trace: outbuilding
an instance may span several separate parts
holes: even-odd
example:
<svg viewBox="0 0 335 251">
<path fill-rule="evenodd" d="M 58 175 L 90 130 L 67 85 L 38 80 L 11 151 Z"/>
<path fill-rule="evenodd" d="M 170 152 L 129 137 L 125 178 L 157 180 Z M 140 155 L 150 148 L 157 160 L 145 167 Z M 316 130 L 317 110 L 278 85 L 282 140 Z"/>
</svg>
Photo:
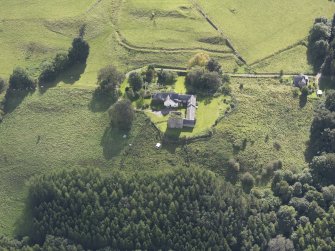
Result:
<svg viewBox="0 0 335 251">
<path fill-rule="evenodd" d="M 295 76 L 293 80 L 293 86 L 295 87 L 302 88 L 308 85 L 309 81 L 309 77 L 305 75 L 301 74 L 296 76 Z"/>
</svg>

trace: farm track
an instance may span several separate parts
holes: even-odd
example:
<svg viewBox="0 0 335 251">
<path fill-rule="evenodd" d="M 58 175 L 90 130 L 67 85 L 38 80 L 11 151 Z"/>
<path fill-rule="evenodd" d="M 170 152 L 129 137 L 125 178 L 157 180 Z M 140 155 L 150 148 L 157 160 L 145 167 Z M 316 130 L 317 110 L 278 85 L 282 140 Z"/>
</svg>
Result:
<svg viewBox="0 0 335 251">
<path fill-rule="evenodd" d="M 204 48 L 199 47 L 191 48 L 154 48 L 144 47 L 132 45 L 125 40 L 122 36 L 119 30 L 116 31 L 116 36 L 119 44 L 125 48 L 129 50 L 133 50 L 143 52 L 162 53 L 174 53 L 191 52 L 195 52 L 204 51 L 212 53 L 224 54 L 229 55 L 233 55 L 232 51 L 219 50 Z"/>
</svg>

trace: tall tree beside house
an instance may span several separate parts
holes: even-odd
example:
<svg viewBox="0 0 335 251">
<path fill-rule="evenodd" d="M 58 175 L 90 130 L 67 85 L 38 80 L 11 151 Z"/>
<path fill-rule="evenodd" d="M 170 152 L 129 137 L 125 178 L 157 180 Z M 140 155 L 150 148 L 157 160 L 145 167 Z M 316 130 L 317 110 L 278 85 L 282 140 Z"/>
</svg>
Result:
<svg viewBox="0 0 335 251">
<path fill-rule="evenodd" d="M 131 88 L 135 91 L 139 91 L 142 87 L 144 83 L 143 79 L 140 73 L 136 72 L 131 72 L 133 73 L 130 73 L 128 80 L 128 82 Z"/>
<path fill-rule="evenodd" d="M 112 126 L 117 128 L 121 130 L 129 130 L 135 117 L 135 113 L 131 103 L 129 100 L 125 99 L 119 101 L 112 105 L 110 109 L 109 108 L 109 113 L 111 120 L 111 122 Z"/>
<path fill-rule="evenodd" d="M 188 72 L 186 77 L 185 80 L 186 86 L 189 92 L 194 93 L 192 92 L 206 94 L 215 93 L 222 84 L 221 76 L 215 71 L 211 72 L 202 67 L 194 67 Z"/>
<path fill-rule="evenodd" d="M 152 83 L 154 80 L 156 76 L 156 74 L 155 67 L 153 65 L 149 65 L 149 67 L 148 65 L 144 73 L 144 78 L 147 83 Z"/>
</svg>

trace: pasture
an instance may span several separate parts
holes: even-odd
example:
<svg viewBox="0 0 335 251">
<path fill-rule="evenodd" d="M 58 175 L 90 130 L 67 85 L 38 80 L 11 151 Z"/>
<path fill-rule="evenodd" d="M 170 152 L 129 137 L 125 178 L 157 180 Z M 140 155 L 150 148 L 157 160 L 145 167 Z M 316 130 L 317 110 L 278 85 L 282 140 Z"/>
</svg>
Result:
<svg viewBox="0 0 335 251">
<path fill-rule="evenodd" d="M 306 38 L 313 23 L 315 18 L 321 16 L 332 17 L 335 10 L 335 2 L 326 0 L 288 0 L 278 1 L 258 0 L 260 1 L 230 0 L 225 1 L 219 0 L 195 0 L 204 10 L 212 20 L 232 42 L 236 48 L 249 64 L 262 59 L 295 43 Z M 305 57 L 303 53 L 300 57 Z"/>
<path fill-rule="evenodd" d="M 111 128 L 107 112 L 103 110 L 94 110 L 93 91 L 84 89 L 60 88 L 54 88 L 41 95 L 37 90 L 34 94 L 27 95 L 24 100 L 17 98 L 11 102 L 11 112 L 0 125 L 0 192 L 0 234 L 15 234 L 16 221 L 22 216 L 28 178 L 34 175 L 48 173 L 53 169 L 77 166 L 84 167 L 100 167 L 107 175 L 111 169 L 119 169 L 131 173 L 135 171 L 160 171 L 171 168 L 171 163 L 178 165 L 184 162 L 177 154 L 173 154 L 167 149 L 155 150 L 155 144 L 161 140 L 145 115 L 137 114 L 132 130 L 126 134 L 127 138 L 123 138 L 124 133 Z"/>
<path fill-rule="evenodd" d="M 297 46 L 282 52 L 267 59 L 253 65 L 252 65 L 251 69 L 256 72 L 267 73 L 278 73 L 282 70 L 286 74 L 299 74 L 301 73 L 314 75 L 314 71 L 312 66 L 308 64 L 306 54 L 307 56 L 307 47 L 303 45 L 297 45 Z"/>
<path fill-rule="evenodd" d="M 304 155 L 309 137 L 309 131 L 313 116 L 314 99 L 310 99 L 305 103 L 300 101 L 299 97 L 294 98 L 292 94 L 293 87 L 285 84 L 280 84 L 278 80 L 272 79 L 244 79 L 234 78 L 232 84 L 233 90 L 233 94 L 237 100 L 237 109 L 215 127 L 215 133 L 209 140 L 188 144 L 188 151 L 191 158 L 196 162 L 222 174 L 225 174 L 224 163 L 231 158 L 236 158 L 240 162 L 242 169 L 250 171 L 255 174 L 260 173 L 265 166 L 270 162 L 276 160 L 282 160 L 284 169 L 300 170 L 307 166 Z M 241 84 L 243 84 L 243 90 L 239 89 Z"/>
</svg>

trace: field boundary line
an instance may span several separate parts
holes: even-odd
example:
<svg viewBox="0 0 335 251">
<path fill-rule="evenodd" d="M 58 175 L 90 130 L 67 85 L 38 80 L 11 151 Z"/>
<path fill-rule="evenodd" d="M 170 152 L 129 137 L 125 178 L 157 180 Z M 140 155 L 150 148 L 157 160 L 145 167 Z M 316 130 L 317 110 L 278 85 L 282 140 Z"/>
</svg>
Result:
<svg viewBox="0 0 335 251">
<path fill-rule="evenodd" d="M 233 51 L 218 50 L 214 49 L 204 48 L 199 47 L 181 48 L 176 48 L 150 47 L 143 47 L 130 44 L 130 43 L 123 38 L 119 30 L 116 30 L 116 32 L 117 40 L 119 44 L 127 49 L 131 50 L 147 52 L 152 52 L 156 53 L 165 52 L 175 53 L 186 52 L 192 52 L 205 51 L 213 53 L 232 55 L 234 54 Z"/>
<path fill-rule="evenodd" d="M 198 0 L 188 0 L 206 20 L 226 41 L 226 45 L 232 50 L 237 58 L 246 65 L 248 65 L 246 61 L 234 46 L 232 42 L 224 33 L 212 20 L 197 1 Z"/>
<path fill-rule="evenodd" d="M 273 53 L 272 54 L 261 59 L 257 60 L 249 65 L 251 67 L 252 67 L 265 61 L 280 54 L 295 48 L 295 47 L 302 46 L 306 46 L 304 42 L 306 41 L 306 38 L 303 39 L 291 45 Z"/>
</svg>

